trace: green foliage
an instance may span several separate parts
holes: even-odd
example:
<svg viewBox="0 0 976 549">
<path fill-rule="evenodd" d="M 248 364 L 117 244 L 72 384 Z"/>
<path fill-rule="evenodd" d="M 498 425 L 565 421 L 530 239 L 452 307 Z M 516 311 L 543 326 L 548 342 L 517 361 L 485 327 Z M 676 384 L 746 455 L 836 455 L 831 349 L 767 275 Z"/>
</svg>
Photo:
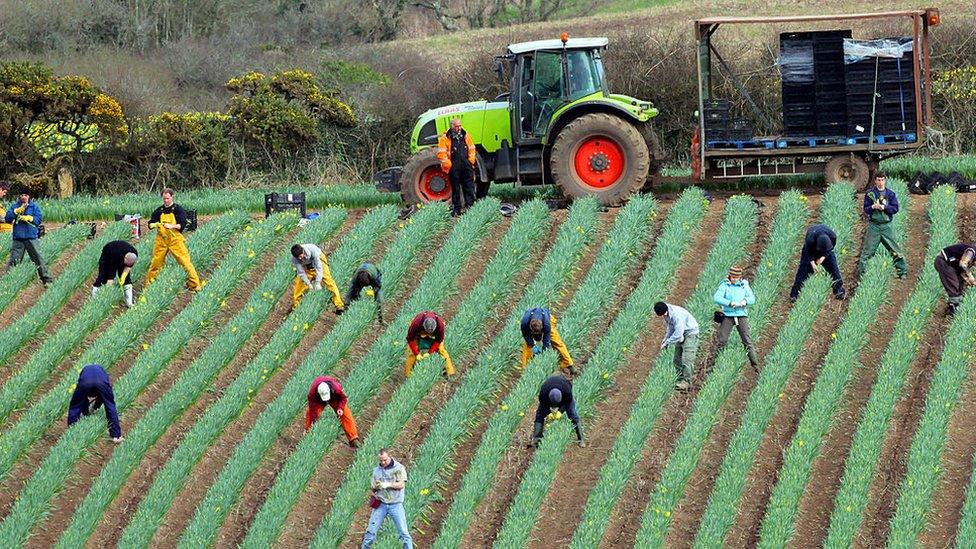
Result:
<svg viewBox="0 0 976 549">
<path fill-rule="evenodd" d="M 836 498 L 828 532 L 824 546 L 830 548 L 847 547 L 851 545 L 862 522 L 870 486 L 876 472 L 885 434 L 905 385 L 910 366 L 917 359 L 920 341 L 943 290 L 932 260 L 925 260 L 915 289 L 902 308 L 891 334 L 891 338 L 880 363 L 874 384 L 858 425 L 845 463 L 844 472 Z M 925 258 L 934 258 L 940 249 L 955 242 L 956 228 L 956 214 L 955 193 L 949 187 L 941 187 L 929 199 L 928 213 L 930 237 Z M 908 211 L 903 204 L 902 211 Z"/>
<path fill-rule="evenodd" d="M 83 238 L 88 234 L 89 228 L 84 225 L 76 225 L 53 231 L 40 241 L 40 251 L 41 255 L 49 265 L 58 259 L 67 248 Z M 36 277 L 36 268 L 34 264 L 26 259 L 14 267 L 0 279 L 0 310 L 7 310 L 7 306 L 11 304 L 19 293 Z"/>
<path fill-rule="evenodd" d="M 599 544 L 610 518 L 610 514 L 620 497 L 648 437 L 660 414 L 666 399 L 672 395 L 674 381 L 673 352 L 670 347 L 658 356 L 637 400 L 632 407 L 628 418 L 620 432 L 602 469 L 597 484 L 591 492 L 578 527 L 571 543 L 572 548 L 593 547 Z M 729 199 L 722 224 L 717 233 L 718 237 L 706 259 L 697 286 L 685 306 L 697 319 L 703 319 L 699 324 L 699 341 L 706 342 L 714 325 L 706 319 L 714 308 L 712 297 L 716 283 L 726 275 L 731 266 L 745 260 L 747 246 L 754 239 L 758 215 L 755 204 L 748 197 L 739 195 Z M 704 346 L 700 344 L 699 354 Z"/>
<path fill-rule="evenodd" d="M 386 74 L 376 70 L 368 64 L 351 62 L 343 59 L 326 61 L 323 65 L 324 78 L 338 86 L 357 85 L 387 85 L 391 83 L 390 77 Z"/>
</svg>

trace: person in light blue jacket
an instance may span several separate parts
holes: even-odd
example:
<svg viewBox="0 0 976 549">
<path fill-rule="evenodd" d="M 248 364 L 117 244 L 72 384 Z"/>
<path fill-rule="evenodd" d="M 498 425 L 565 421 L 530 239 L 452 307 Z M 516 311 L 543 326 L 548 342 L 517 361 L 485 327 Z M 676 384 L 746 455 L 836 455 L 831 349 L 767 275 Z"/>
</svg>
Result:
<svg viewBox="0 0 976 549">
<path fill-rule="evenodd" d="M 720 284 L 713 297 L 715 302 L 722 307 L 723 317 L 717 331 L 716 353 L 721 353 L 727 343 L 733 327 L 737 330 L 752 366 L 758 372 L 759 363 L 750 336 L 748 320 L 748 306 L 755 304 L 755 296 L 747 280 L 742 277 L 742 269 L 733 265 L 730 270 L 727 278 Z"/>
</svg>

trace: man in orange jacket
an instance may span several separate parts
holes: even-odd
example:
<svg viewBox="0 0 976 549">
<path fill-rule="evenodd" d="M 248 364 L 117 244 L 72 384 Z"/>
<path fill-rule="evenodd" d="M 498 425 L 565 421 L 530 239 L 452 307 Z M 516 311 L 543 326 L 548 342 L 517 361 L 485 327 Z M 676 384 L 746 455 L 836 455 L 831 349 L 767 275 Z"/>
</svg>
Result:
<svg viewBox="0 0 976 549">
<path fill-rule="evenodd" d="M 463 128 L 460 118 L 453 118 L 450 129 L 439 137 L 437 155 L 443 171 L 448 174 L 451 186 L 452 200 L 452 216 L 458 216 L 475 202 L 474 168 L 476 163 L 476 150 L 472 139 Z"/>
<path fill-rule="evenodd" d="M 330 406 L 335 412 L 346 435 L 349 445 L 354 448 L 360 448 L 360 441 L 355 420 L 347 404 L 347 397 L 337 379 L 330 376 L 317 376 L 312 384 L 307 397 L 308 403 L 305 425 L 306 433 L 317 420 L 318 420 L 326 405 Z"/>
</svg>

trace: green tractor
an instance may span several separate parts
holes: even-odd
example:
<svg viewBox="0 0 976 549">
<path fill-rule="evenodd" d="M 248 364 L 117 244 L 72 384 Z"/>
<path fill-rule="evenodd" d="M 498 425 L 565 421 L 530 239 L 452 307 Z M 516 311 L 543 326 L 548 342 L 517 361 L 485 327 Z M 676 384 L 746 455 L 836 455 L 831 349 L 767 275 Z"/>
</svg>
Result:
<svg viewBox="0 0 976 549">
<path fill-rule="evenodd" d="M 451 183 L 436 159 L 438 137 L 448 131 L 451 119 L 458 117 L 477 147 L 476 183 L 482 196 L 491 182 L 515 182 L 520 186 L 556 184 L 567 197 L 595 196 L 602 204 L 616 205 L 644 186 L 650 173 L 656 173 L 663 158 L 650 121 L 659 113 L 649 102 L 608 92 L 601 55 L 608 45 L 608 38 L 570 38 L 564 33 L 560 39 L 509 44 L 506 55 L 495 57 L 494 69 L 503 80 L 507 71 L 510 91 L 490 101 L 483 100 L 441 107 L 427 111 L 419 117 L 411 136 L 411 156 L 405 166 L 382 171 L 374 178 L 380 190 L 400 192 L 406 204 L 451 200 Z"/>
</svg>

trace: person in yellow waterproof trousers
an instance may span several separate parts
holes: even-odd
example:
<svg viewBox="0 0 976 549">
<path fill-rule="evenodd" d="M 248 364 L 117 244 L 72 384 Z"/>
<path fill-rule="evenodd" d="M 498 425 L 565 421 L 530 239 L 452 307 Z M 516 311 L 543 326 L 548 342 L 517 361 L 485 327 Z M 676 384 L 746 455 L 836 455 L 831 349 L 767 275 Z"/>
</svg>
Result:
<svg viewBox="0 0 976 549">
<path fill-rule="evenodd" d="M 521 319 L 521 331 L 523 338 L 521 364 L 523 370 L 531 358 L 547 349 L 555 349 L 559 355 L 560 359 L 559 365 L 563 372 L 574 376 L 577 372 L 572 358 L 556 327 L 557 319 L 547 308 L 534 308 L 526 311 Z"/>
<path fill-rule="evenodd" d="M 407 345 L 405 369 L 404 373 L 406 377 L 411 377 L 414 365 L 418 359 L 425 359 L 432 353 L 438 353 L 443 359 L 445 364 L 444 375 L 449 378 L 454 375 L 455 371 L 452 360 L 444 345 L 445 324 L 442 318 L 434 312 L 426 311 L 415 316 L 408 329 L 407 336 Z"/>
<path fill-rule="evenodd" d="M 174 203 L 174 191 L 169 188 L 164 188 L 161 193 L 163 204 L 150 215 L 148 228 L 158 230 L 155 238 L 151 261 L 146 278 L 146 284 L 152 283 L 164 266 L 166 255 L 171 254 L 179 265 L 187 272 L 187 287 L 193 291 L 200 291 L 203 285 L 191 260 L 183 234 L 187 221 L 186 213 L 182 206 Z"/>
<path fill-rule="evenodd" d="M 322 250 L 314 244 L 296 244 L 291 247 L 292 263 L 296 270 L 297 275 L 294 284 L 292 298 L 292 310 L 297 308 L 307 290 L 311 289 L 315 291 L 321 290 L 323 282 L 332 296 L 332 301 L 337 315 L 342 314 L 345 308 L 340 292 L 332 276 Z"/>
</svg>

